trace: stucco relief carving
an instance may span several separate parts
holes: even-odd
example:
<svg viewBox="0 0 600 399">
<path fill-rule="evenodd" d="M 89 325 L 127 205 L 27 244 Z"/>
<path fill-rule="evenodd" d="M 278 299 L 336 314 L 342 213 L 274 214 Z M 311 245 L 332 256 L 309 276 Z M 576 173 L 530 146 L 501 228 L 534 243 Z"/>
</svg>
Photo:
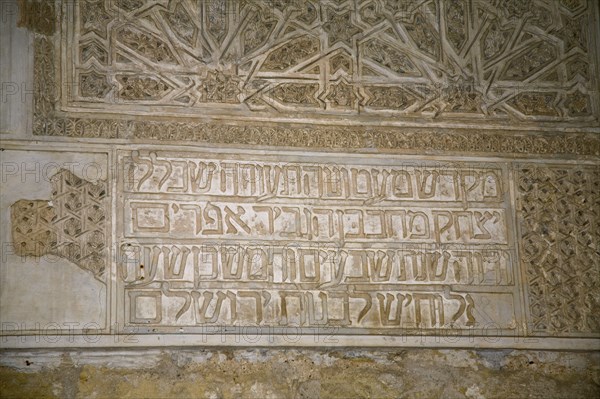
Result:
<svg viewBox="0 0 600 399">
<path fill-rule="evenodd" d="M 69 260 L 104 283 L 108 265 L 107 244 L 109 240 L 106 220 L 108 211 L 106 182 L 100 181 L 93 183 L 80 178 L 67 169 L 61 169 L 51 177 L 52 195 L 48 200 L 35 200 L 23 199 L 16 202 L 11 206 L 11 220 L 12 242 L 16 254 L 23 257 L 32 256 L 56 255 Z"/>
<path fill-rule="evenodd" d="M 572 333 L 600 332 L 600 258 L 597 253 L 600 240 L 600 169 L 572 166 L 551 167 L 532 165 L 521 165 L 519 169 L 518 188 L 520 194 L 519 205 L 521 236 L 521 262 L 526 272 L 528 286 L 529 308 L 534 332 L 556 335 Z"/>
<path fill-rule="evenodd" d="M 450 329 L 467 330 L 492 320 L 504 331 L 515 331 L 519 318 L 515 260 L 511 248 L 506 198 L 507 192 L 506 171 L 501 165 L 404 163 L 399 166 L 381 167 L 375 165 L 261 161 L 206 157 L 198 153 L 123 152 L 120 158 L 123 196 L 119 203 L 118 282 L 126 324 L 167 328 L 175 326 L 200 327 L 206 325 L 309 328 L 324 326 L 352 329 L 371 328 L 392 335 L 398 328 L 420 330 Z"/>
<path fill-rule="evenodd" d="M 572 13 L 567 5 L 550 6 L 542 1 L 499 2 L 497 7 L 475 1 L 406 3 L 398 10 L 384 7 L 378 1 L 343 2 L 329 5 L 304 1 L 281 3 L 278 8 L 268 2 L 246 1 L 239 3 L 215 0 L 195 2 L 171 1 L 166 4 L 142 4 L 124 10 L 112 1 L 86 0 L 73 8 L 78 40 L 65 36 L 66 42 L 88 53 L 90 47 L 98 47 L 111 56 L 112 63 L 101 68 L 116 73 L 125 68 L 130 72 L 153 75 L 155 79 L 170 81 L 179 95 L 187 95 L 197 99 L 202 82 L 187 83 L 185 77 L 192 78 L 196 69 L 212 75 L 219 68 L 232 68 L 236 71 L 226 78 L 243 95 L 233 103 L 265 101 L 278 83 L 298 79 L 320 85 L 318 97 L 336 87 L 336 70 L 327 70 L 326 65 L 337 55 L 347 56 L 353 72 L 344 73 L 349 84 L 358 90 L 368 83 L 405 88 L 420 95 L 412 97 L 411 107 L 401 109 L 387 108 L 408 116 L 423 116 L 430 112 L 442 115 L 455 113 L 484 115 L 490 118 L 512 115 L 516 120 L 531 117 L 561 121 L 567 116 L 593 118 L 590 95 L 595 95 L 592 82 L 582 82 L 580 93 L 590 105 L 585 113 L 574 115 L 558 103 L 545 102 L 552 112 L 544 108 L 530 107 L 525 111 L 510 101 L 518 95 L 534 93 L 544 86 L 544 92 L 566 102 L 570 96 L 567 89 L 577 81 L 565 79 L 559 71 L 570 57 L 574 48 L 585 55 L 589 50 L 590 34 L 587 29 L 593 10 L 587 3 Z M 436 87 L 454 88 L 457 76 L 473 81 L 472 87 L 485 107 L 462 107 L 453 97 L 441 96 Z M 529 9 L 542 7 L 555 23 L 541 29 L 529 15 Z M 368 95 L 354 103 L 345 101 L 352 109 L 364 113 L 379 112 L 368 107 Z M 75 72 L 87 68 L 74 56 L 65 67 Z M 335 113 L 335 107 L 322 100 L 311 107 Z M 308 24 L 300 18 L 315 9 L 319 10 L 314 21 Z M 444 30 L 437 19 L 439 11 L 450 21 Z M 172 105 L 172 99 L 154 98 L 157 105 Z M 120 90 L 120 84 L 112 78 L 115 92 Z M 93 6 L 97 11 L 92 18 L 87 8 Z M 89 33 L 101 30 L 102 40 Z M 229 44 L 221 43 L 225 35 L 229 35 Z M 275 105 L 275 112 L 286 112 Z M 367 7 L 369 16 L 363 17 Z M 469 19 L 473 26 L 467 29 Z M 193 100 L 187 106 L 199 103 Z"/>
<path fill-rule="evenodd" d="M 138 151 L 124 147 L 111 149 L 116 168 L 110 175 L 114 180 L 87 181 L 64 167 L 49 177 L 50 195 L 42 195 L 34 175 L 28 180 L 19 174 L 20 159 L 54 159 L 51 152 L 29 150 L 22 154 L 9 148 L 12 197 L 3 193 L 3 209 L 11 215 L 10 225 L 3 228 L 13 239 L 12 261 L 1 266 L 14 272 L 39 273 L 37 263 L 19 263 L 19 257 L 63 257 L 89 274 L 87 282 L 105 286 L 113 295 L 101 305 L 114 324 L 109 330 L 145 335 L 178 333 L 195 339 L 206 334 L 250 331 L 280 336 L 291 329 L 307 335 L 327 329 L 335 336 L 419 337 L 476 336 L 485 345 L 499 338 L 506 347 L 527 338 L 560 338 L 567 347 L 572 338 L 588 340 L 598 337 L 598 212 L 598 169 L 591 160 L 525 163 L 508 158 L 485 161 L 481 158 L 395 155 L 390 157 L 333 154 L 289 155 L 271 151 L 241 151 L 234 155 L 224 148 L 207 151 L 143 144 Z M 62 273 L 87 277 L 61 258 Z M 24 168 L 27 177 L 48 168 Z M 108 187 L 114 187 L 116 195 L 108 197 Z M 8 285 L 20 274 L 9 274 Z M 112 211 L 116 223 L 109 229 Z M 68 161 L 81 165 L 80 159 Z"/>
<path fill-rule="evenodd" d="M 319 123 L 324 115 L 334 120 L 351 115 L 368 125 L 373 118 L 392 124 L 434 122 L 451 129 L 455 123 L 484 123 L 505 127 L 534 122 L 541 128 L 598 126 L 598 93 L 595 72 L 598 64 L 589 48 L 595 41 L 594 2 L 568 3 L 533 0 L 523 13 L 523 2 L 481 2 L 474 0 L 412 2 L 346 1 L 323 4 L 306 0 L 280 3 L 209 1 L 130 2 L 126 5 L 110 0 L 89 0 L 61 3 L 60 24 L 72 24 L 75 35 L 62 33 L 56 43 L 40 36 L 36 40 L 36 109 L 34 133 L 44 135 L 69 135 L 89 137 L 133 137 L 146 128 L 127 117 L 133 112 L 152 111 L 152 115 L 171 116 L 176 122 L 153 122 L 167 140 L 172 134 L 187 140 L 209 135 L 208 141 L 223 142 L 221 135 L 245 130 L 237 126 L 218 126 L 188 121 L 198 115 L 220 117 L 261 118 Z M 486 140 L 507 142 L 501 146 L 512 152 L 536 152 L 536 148 L 510 145 L 511 137 L 489 133 Z M 76 107 L 119 116 L 115 118 L 86 119 L 78 117 Z M 318 129 L 314 134 L 335 143 L 338 133 Z M 271 145 L 307 145 L 274 137 Z M 598 138 L 590 134 L 586 148 L 598 149 Z M 401 141 L 405 132 L 388 129 L 382 136 L 397 135 Z M 444 139 L 454 143 L 460 134 L 448 132 Z M 371 143 L 362 139 L 354 148 L 369 147 Z M 433 144 L 441 140 L 433 134 L 426 139 Z M 556 148 L 564 148 L 565 138 L 558 138 Z M 58 58 L 57 47 L 70 49 Z M 279 126 L 274 131 L 295 129 Z"/>
<path fill-rule="evenodd" d="M 65 143 L 78 142 L 84 150 L 105 151 L 114 170 L 109 179 L 91 183 L 63 169 L 52 178 L 52 195 L 14 195 L 2 205 L 12 216 L 4 231 L 12 236 L 17 257 L 59 256 L 80 267 L 85 273 L 61 259 L 60 265 L 111 293 L 100 306 L 107 312 L 107 333 L 126 332 L 187 338 L 248 327 L 277 335 L 286 329 L 332 328 L 340 336 L 380 337 L 383 344 L 401 335 L 477 334 L 484 346 L 495 347 L 486 337 L 501 338 L 503 347 L 526 346 L 535 340 L 540 346 L 590 344 L 600 333 L 598 197 L 600 146 L 598 118 L 597 3 L 588 0 L 526 1 L 437 0 L 413 1 L 351 0 L 235 1 L 207 0 L 92 0 L 47 2 L 28 0 L 23 9 L 32 11 L 21 23 L 35 31 L 33 134 L 123 140 L 55 140 L 46 158 L 69 152 Z M 109 186 L 117 190 L 111 200 L 106 196 Z M 7 147 L 24 148 L 24 143 L 10 142 Z M 23 272 L 12 260 L 9 271 Z M 261 148 L 279 146 L 283 151 Z"/>
</svg>

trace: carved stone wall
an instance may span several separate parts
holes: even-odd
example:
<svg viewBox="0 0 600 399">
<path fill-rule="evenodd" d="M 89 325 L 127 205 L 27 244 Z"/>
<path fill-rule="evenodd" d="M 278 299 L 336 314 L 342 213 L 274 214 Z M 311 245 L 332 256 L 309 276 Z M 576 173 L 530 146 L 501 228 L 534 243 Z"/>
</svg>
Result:
<svg viewBox="0 0 600 399">
<path fill-rule="evenodd" d="M 599 5 L 592 0 L 21 0 L 0 2 L 0 238 L 0 397 L 238 397 L 259 398 L 438 397 L 443 398 L 600 397 L 600 190 Z"/>
<path fill-rule="evenodd" d="M 2 237 L 10 237 L 2 256 L 2 331 L 11 347 L 76 346 L 89 341 L 97 347 L 170 345 L 324 345 L 334 336 L 336 345 L 421 346 L 423 338 L 433 346 L 597 349 L 600 335 L 599 187 L 598 6 L 595 1 L 365 0 L 282 1 L 94 0 L 44 2 L 23 1 L 21 24 L 29 28 L 34 60 L 31 131 L 2 133 Z M 42 344 L 35 339 L 50 322 L 59 340 Z M 47 302 L 35 298 L 38 292 L 65 291 Z M 25 284 L 46 278 L 47 285 Z"/>
<path fill-rule="evenodd" d="M 325 344 L 331 336 L 341 345 L 357 343 L 415 345 L 424 336 L 434 345 L 465 345 L 533 347 L 595 347 L 599 336 L 598 190 L 600 179 L 598 160 L 525 163 L 504 158 L 484 159 L 444 156 L 306 154 L 240 150 L 234 155 L 225 150 L 167 149 L 149 145 L 111 147 L 108 154 L 114 166 L 107 169 L 105 155 L 79 154 L 78 162 L 60 162 L 54 153 L 69 154 L 64 144 L 24 149 L 15 141 L 4 146 L 3 164 L 10 195 L 3 194 L 3 212 L 11 215 L 10 225 L 2 226 L 14 247 L 3 266 L 13 273 L 30 273 L 31 262 L 49 262 L 47 255 L 59 256 L 61 266 L 48 264 L 63 273 L 84 269 L 90 285 L 96 279 L 105 287 L 99 297 L 106 307 L 101 320 L 90 322 L 79 314 L 76 330 L 81 341 L 93 336 L 103 345 L 145 344 L 157 336 L 173 344 L 249 342 L 288 344 Z M 35 338 L 39 332 L 38 311 L 58 311 L 38 304 L 37 311 L 21 313 L 11 300 L 5 305 L 4 334 Z M 67 260 L 79 268 L 65 269 Z M 136 341 L 119 340 L 120 333 Z M 65 332 L 65 326 L 59 325 L 55 332 Z"/>
<path fill-rule="evenodd" d="M 600 301 L 600 259 L 596 243 L 600 242 L 600 174 L 600 168 L 541 167 L 534 165 L 521 165 L 519 172 L 518 188 L 520 193 L 519 201 L 522 254 L 522 263 L 526 272 L 529 289 L 529 304 L 534 332 L 574 333 L 599 330 L 600 326 L 598 308 Z"/>
<path fill-rule="evenodd" d="M 592 49 L 598 44 L 597 4 L 593 1 L 483 1 L 473 0 L 433 1 L 225 1 L 146 1 L 87 0 L 55 3 L 56 24 L 70 29 L 56 29 L 55 35 L 36 37 L 36 98 L 34 134 L 85 137 L 165 139 L 227 143 L 352 149 L 375 148 L 385 150 L 434 149 L 529 153 L 600 154 L 598 136 L 582 132 L 598 132 L 598 62 Z M 418 128 L 427 126 L 446 127 L 448 131 L 435 135 Z M 522 130 L 512 136 L 480 128 Z M 358 127 L 351 132 L 335 126 L 349 122 Z M 315 125 L 308 127 L 276 124 L 281 121 Z M 563 128 L 580 130 L 564 137 L 558 133 Z M 224 120 L 227 124 L 207 123 L 207 118 Z M 548 136 L 534 133 L 541 130 L 554 132 Z M 382 129 L 381 125 L 406 127 Z"/>
<path fill-rule="evenodd" d="M 92 397 L 337 398 L 362 397 L 451 398 L 600 397 L 600 167 L 599 4 L 595 0 L 6 0 L 0 4 L 0 397 Z"/>
</svg>

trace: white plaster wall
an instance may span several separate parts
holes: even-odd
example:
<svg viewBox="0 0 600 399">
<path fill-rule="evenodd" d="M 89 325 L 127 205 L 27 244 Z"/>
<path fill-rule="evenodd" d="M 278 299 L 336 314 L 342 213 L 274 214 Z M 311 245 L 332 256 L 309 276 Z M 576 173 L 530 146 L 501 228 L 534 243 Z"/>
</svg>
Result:
<svg viewBox="0 0 600 399">
<path fill-rule="evenodd" d="M 26 330 L 52 330 L 68 328 L 81 329 L 87 324 L 89 328 L 106 328 L 107 287 L 88 273 L 66 259 L 53 255 L 38 257 L 16 255 L 12 245 L 10 215 L 10 206 L 18 200 L 51 200 L 51 186 L 49 178 L 58 171 L 58 167 L 69 168 L 80 177 L 88 176 L 103 180 L 107 178 L 107 159 L 105 154 L 75 153 L 58 152 L 2 151 L 0 157 L 2 168 L 2 190 L 0 194 L 0 231 L 2 239 L 2 256 L 0 266 L 0 320 L 6 333 L 11 329 Z"/>
<path fill-rule="evenodd" d="M 33 95 L 33 35 L 24 28 L 17 28 L 18 17 L 18 0 L 4 0 L 0 4 L 0 139 L 8 135 L 22 137 L 30 134 L 31 130 Z"/>
</svg>

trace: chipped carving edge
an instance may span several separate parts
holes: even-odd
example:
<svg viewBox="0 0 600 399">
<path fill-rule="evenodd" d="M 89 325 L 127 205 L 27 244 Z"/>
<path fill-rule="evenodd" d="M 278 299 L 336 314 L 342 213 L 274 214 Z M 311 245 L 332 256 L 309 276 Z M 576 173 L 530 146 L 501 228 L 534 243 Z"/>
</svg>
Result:
<svg viewBox="0 0 600 399">
<path fill-rule="evenodd" d="M 106 229 L 106 200 L 107 196 L 106 185 L 104 180 L 94 184 L 77 176 L 65 169 L 60 169 L 50 180 L 53 188 L 51 200 L 19 200 L 11 205 L 11 229 L 13 246 L 17 255 L 25 257 L 29 256 L 40 257 L 47 255 L 55 255 L 66 259 L 93 275 L 96 279 L 105 284 L 105 276 L 107 260 Z"/>
<path fill-rule="evenodd" d="M 17 24 L 18 27 L 23 27 L 31 31 L 45 35 L 53 35 L 56 28 L 56 18 L 55 5 L 53 0 L 19 0 L 19 20 Z"/>
</svg>

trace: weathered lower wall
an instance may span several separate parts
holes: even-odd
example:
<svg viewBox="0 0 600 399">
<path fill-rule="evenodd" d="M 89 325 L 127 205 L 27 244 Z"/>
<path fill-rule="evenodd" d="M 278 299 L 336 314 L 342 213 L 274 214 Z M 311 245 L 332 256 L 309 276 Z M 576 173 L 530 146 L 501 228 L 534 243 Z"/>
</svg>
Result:
<svg viewBox="0 0 600 399">
<path fill-rule="evenodd" d="M 316 9 L 316 2 L 214 1 L 156 1 L 26 0 L 0 1 L 0 164 L 0 237 L 0 398 L 190 398 L 600 398 L 600 352 L 573 351 L 600 348 L 600 289 L 599 170 L 598 1 L 528 0 L 486 2 L 451 1 L 387 2 L 336 0 Z M 209 242 L 207 253 L 232 243 L 241 248 L 237 258 L 259 253 L 238 244 L 242 241 L 280 252 L 315 248 L 337 263 L 348 250 L 370 249 L 360 259 L 380 259 L 374 280 L 338 266 L 340 281 L 314 267 L 298 287 L 296 277 L 272 279 L 274 273 L 233 275 L 195 273 L 191 256 L 182 277 L 162 265 L 167 253 L 190 253 Z M 215 328 L 215 319 L 207 323 L 207 303 L 228 293 L 217 326 L 293 328 L 346 327 L 393 331 L 389 334 L 346 335 L 349 348 L 293 349 L 181 349 Z M 482 250 L 505 255 L 486 272 L 461 263 L 447 277 L 427 276 L 413 263 L 411 276 L 381 275 L 383 258 L 374 249 L 422 251 L 421 255 L 483 259 Z M 529 350 L 399 349 L 398 341 L 405 328 L 434 337 L 465 333 L 472 347 L 516 347 Z M 281 204 L 312 216 L 308 203 L 338 216 L 337 224 L 320 232 L 312 217 L 306 217 L 306 235 L 294 219 L 275 230 L 266 215 L 281 215 Z M 364 222 L 363 215 L 387 215 L 419 211 L 421 222 L 395 236 L 379 221 L 364 232 L 347 221 Z M 333 299 L 328 317 L 304 305 L 332 294 L 339 284 L 350 293 L 369 289 L 370 295 L 354 297 L 351 323 Z M 446 305 L 402 311 L 401 299 L 415 294 L 449 295 Z M 203 231 L 184 217 L 201 205 L 224 216 L 219 234 L 212 216 L 203 216 Z M 163 258 L 158 275 L 141 259 L 123 255 L 157 249 Z M 251 288 L 258 300 L 271 297 L 269 312 L 241 305 Z M 152 343 L 170 349 L 120 349 L 122 335 L 135 334 L 141 348 Z M 225 10 L 232 17 L 219 28 L 196 20 L 207 11 L 217 20 Z M 263 226 L 248 226 L 251 204 L 261 208 Z M 282 312 L 286 290 L 297 296 L 298 308 Z M 215 178 L 212 191 L 198 187 L 212 164 Z M 467 210 L 481 231 L 460 231 Z M 63 345 L 90 345 L 90 350 L 50 350 Z M 425 234 L 436 221 L 446 220 L 438 234 Z M 39 339 L 58 329 L 62 342 Z M 287 176 L 273 186 L 271 169 Z M 366 350 L 376 339 L 389 350 Z M 138 224 L 138 209 L 148 209 L 146 221 Z M 223 343 L 216 332 L 201 337 Z M 145 208 L 130 205 L 152 202 L 160 206 Z M 163 232 L 167 220 L 177 228 Z M 226 47 L 214 35 L 228 38 Z"/>
<path fill-rule="evenodd" d="M 269 349 L 235 350 L 172 349 L 168 350 L 126 351 L 3 352 L 0 370 L 0 397 L 5 398 L 22 397 L 97 398 L 171 398 L 356 398 L 591 398 L 600 396 L 600 352 L 570 352 L 491 350 L 439 350 L 421 349 L 382 351 Z"/>
</svg>

